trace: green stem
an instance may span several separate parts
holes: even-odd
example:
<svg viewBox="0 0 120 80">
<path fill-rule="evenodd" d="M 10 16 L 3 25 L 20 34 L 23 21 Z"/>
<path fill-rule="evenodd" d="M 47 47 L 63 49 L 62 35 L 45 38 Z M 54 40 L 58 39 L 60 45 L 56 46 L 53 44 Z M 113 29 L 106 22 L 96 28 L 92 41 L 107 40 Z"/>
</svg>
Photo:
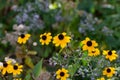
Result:
<svg viewBox="0 0 120 80">
<path fill-rule="evenodd" d="M 59 52 L 60 54 L 62 52 L 63 48 L 61 48 Z"/>
</svg>

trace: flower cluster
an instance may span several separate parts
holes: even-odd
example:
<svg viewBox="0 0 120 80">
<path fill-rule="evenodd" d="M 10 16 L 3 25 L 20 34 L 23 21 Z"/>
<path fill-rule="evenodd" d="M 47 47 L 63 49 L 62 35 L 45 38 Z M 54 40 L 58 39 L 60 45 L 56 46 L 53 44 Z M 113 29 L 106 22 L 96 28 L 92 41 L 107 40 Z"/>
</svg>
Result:
<svg viewBox="0 0 120 80">
<path fill-rule="evenodd" d="M 61 46 L 61 48 L 65 48 L 67 45 L 67 43 L 69 43 L 71 38 L 68 36 L 67 36 L 65 32 L 58 34 L 54 37 L 53 38 L 53 45 L 54 43 L 56 47 Z M 39 40 L 42 45 L 47 45 L 51 42 L 52 38 L 51 34 L 49 31 L 48 33 L 44 33 L 40 35 L 40 40 Z M 29 34 L 22 34 L 18 37 L 18 41 L 17 41 L 19 44 L 23 44 L 21 43 L 25 44 L 31 35 Z"/>
<path fill-rule="evenodd" d="M 97 41 L 91 40 L 91 39 L 87 37 L 86 39 L 82 41 L 83 46 L 82 47 L 83 51 L 87 50 L 88 52 L 88 56 L 95 56 L 100 55 L 100 50 L 97 48 L 95 47 L 98 47 L 98 43 L 95 42 Z M 103 50 L 103 55 L 105 55 L 105 58 L 110 60 L 110 62 L 114 60 L 117 60 L 115 59 L 119 56 L 117 55 L 115 50 Z M 115 70 L 117 70 L 113 67 L 106 67 L 103 71 L 103 75 L 105 75 L 110 78 L 111 76 L 112 78 L 113 74 L 115 74 Z M 104 77 L 102 77 L 97 80 L 105 80 Z"/>
<path fill-rule="evenodd" d="M 100 52 L 98 48 L 96 48 L 98 45 L 99 44 L 95 42 L 97 41 L 91 40 L 91 39 L 87 37 L 86 39 L 82 41 L 83 47 L 82 46 L 83 51 L 88 50 L 88 55 L 91 56 L 96 56 L 100 55 Z"/>
<path fill-rule="evenodd" d="M 13 59 L 8 58 L 10 59 L 5 59 L 5 61 L 4 62 L 0 62 L 0 70 L 2 75 L 11 74 L 13 74 L 14 77 L 18 75 L 20 75 L 23 70 L 23 65 L 20 65 Z"/>
<path fill-rule="evenodd" d="M 86 55 L 87 59 L 88 57 L 89 55 L 90 57 L 89 58 L 92 57 L 93 55 L 93 57 L 97 56 L 101 54 L 99 47 L 98 49 L 98 44 L 95 40 L 91 40 L 91 39 L 87 37 L 86 39 L 81 42 L 82 44 L 82 49 L 84 54 L 84 50 L 86 52 L 87 50 L 88 55 L 87 57 Z M 112 66 L 110 65 L 106 65 L 102 67 L 101 66 L 102 74 L 101 78 L 96 79 L 99 80 L 106 80 L 105 78 L 108 78 L 107 80 L 110 80 L 109 78 L 110 78 L 114 76 L 112 75 L 116 74 L 116 69 L 113 64 Z M 105 54 L 105 58 L 109 60 L 110 60 L 110 62 L 117 59 L 118 56 L 115 50 L 103 50 L 102 53 L 103 55 L 98 57 L 99 60 L 99 57 L 102 57 L 105 61 L 104 56 Z M 70 75 L 68 74 L 68 70 L 67 70 L 63 68 L 62 69 L 58 69 L 56 72 L 56 78 L 62 80 L 67 80 L 68 77 L 72 75 Z M 88 64 L 90 63 L 88 62 L 87 62 Z M 55 37 L 54 38 L 55 40 Z"/>
<path fill-rule="evenodd" d="M 60 46 L 61 48 L 65 48 L 70 41 L 71 37 L 67 36 L 65 32 L 57 34 L 56 36 L 52 37 L 50 32 L 46 33 L 40 34 L 40 38 L 39 41 L 41 44 L 42 45 L 49 45 L 51 41 L 54 45 L 55 44 L 56 47 Z M 92 40 L 88 37 L 86 37 L 85 40 L 81 41 L 82 45 L 82 48 L 83 52 L 86 51 L 88 52 L 88 56 L 92 57 L 92 56 L 94 57 L 100 55 L 100 51 L 98 47 L 98 43 L 94 40 Z M 22 65 L 18 65 L 18 64 L 11 65 L 12 63 L 11 61 L 8 61 L 4 62 L 2 67 L 0 67 L 2 74 L 5 75 L 7 73 L 13 73 L 14 77 L 15 76 L 21 73 L 22 71 Z M 115 74 L 116 70 L 114 67 L 108 66 L 106 67 L 105 67 L 102 73 L 103 76 L 97 80 L 105 80 L 104 76 L 108 77 L 109 78 L 110 78 Z M 112 61 L 117 59 L 118 55 L 117 55 L 115 50 L 103 50 L 103 52 L 102 52 L 106 59 L 110 60 L 111 63 Z M 67 70 L 63 68 L 62 69 L 58 69 L 56 72 L 56 78 L 62 80 L 66 80 L 70 75 L 68 74 L 68 70 Z M 22 34 L 18 37 L 18 41 L 16 41 L 20 44 L 25 44 L 27 42 L 31 35 L 29 34 Z"/>
</svg>

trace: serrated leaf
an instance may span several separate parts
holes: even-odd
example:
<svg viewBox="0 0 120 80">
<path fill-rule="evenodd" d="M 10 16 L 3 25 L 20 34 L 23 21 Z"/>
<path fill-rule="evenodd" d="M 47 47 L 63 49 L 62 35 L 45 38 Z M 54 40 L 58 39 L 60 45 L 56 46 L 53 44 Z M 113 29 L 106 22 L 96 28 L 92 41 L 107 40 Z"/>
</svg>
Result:
<svg viewBox="0 0 120 80">
<path fill-rule="evenodd" d="M 40 74 L 42 69 L 42 60 L 43 62 L 42 58 L 35 66 L 33 69 L 33 73 L 35 77 L 35 78 L 39 77 Z"/>
</svg>

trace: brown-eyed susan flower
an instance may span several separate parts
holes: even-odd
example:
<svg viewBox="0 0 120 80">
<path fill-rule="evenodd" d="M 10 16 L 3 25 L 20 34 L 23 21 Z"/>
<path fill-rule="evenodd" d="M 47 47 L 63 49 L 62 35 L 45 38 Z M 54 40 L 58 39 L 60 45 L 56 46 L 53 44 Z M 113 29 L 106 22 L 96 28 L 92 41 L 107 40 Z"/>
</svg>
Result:
<svg viewBox="0 0 120 80">
<path fill-rule="evenodd" d="M 23 70 L 22 68 L 24 67 L 22 65 L 18 65 L 18 63 L 17 63 L 13 65 L 12 70 L 13 76 L 19 75 Z"/>
<path fill-rule="evenodd" d="M 63 68 L 62 69 L 58 69 L 58 71 L 56 71 L 56 78 L 62 80 L 67 80 L 68 76 L 69 78 L 68 70 L 67 70 Z"/>
<path fill-rule="evenodd" d="M 71 38 L 68 36 L 67 37 L 65 32 L 59 34 L 53 38 L 53 42 L 57 48 L 57 46 L 61 46 L 61 48 L 62 48 L 66 47 L 67 43 L 69 43 Z"/>
<path fill-rule="evenodd" d="M 42 45 L 46 44 L 47 46 L 51 41 L 52 37 L 50 31 L 49 33 L 45 33 L 40 35 L 40 40 L 39 40 L 42 44 Z"/>
<path fill-rule="evenodd" d="M 105 80 L 105 78 L 103 77 L 100 78 L 96 80 Z"/>
<path fill-rule="evenodd" d="M 85 50 L 92 50 L 96 47 L 98 46 L 98 42 L 97 44 L 96 41 L 89 39 L 91 38 L 86 37 L 86 39 L 82 41 L 83 46 L 82 49 Z"/>
<path fill-rule="evenodd" d="M 88 56 L 96 56 L 100 55 L 100 52 L 98 48 L 94 48 L 93 50 L 89 50 L 88 52 Z"/>
<path fill-rule="evenodd" d="M 7 73 L 12 73 L 12 66 L 11 62 L 13 61 L 6 61 L 8 62 L 3 62 L 0 66 L 1 73 L 4 75 Z"/>
<path fill-rule="evenodd" d="M 106 75 L 108 77 L 112 77 L 113 75 L 114 73 L 115 75 L 115 68 L 113 67 L 108 67 L 104 69 L 103 74 L 104 75 Z"/>
<path fill-rule="evenodd" d="M 110 79 L 106 79 L 103 77 L 96 79 L 99 80 L 112 80 Z"/>
<path fill-rule="evenodd" d="M 15 80 L 22 80 L 22 78 L 14 78 L 16 79 L 12 79 Z"/>
<path fill-rule="evenodd" d="M 17 42 L 20 44 L 23 44 L 21 43 L 25 44 L 30 37 L 32 35 L 28 34 L 21 34 L 18 38 Z"/>
<path fill-rule="evenodd" d="M 104 50 L 103 53 L 104 56 L 105 54 L 105 58 L 111 60 L 109 61 L 117 60 L 115 59 L 119 56 L 117 55 L 115 50 Z"/>
</svg>

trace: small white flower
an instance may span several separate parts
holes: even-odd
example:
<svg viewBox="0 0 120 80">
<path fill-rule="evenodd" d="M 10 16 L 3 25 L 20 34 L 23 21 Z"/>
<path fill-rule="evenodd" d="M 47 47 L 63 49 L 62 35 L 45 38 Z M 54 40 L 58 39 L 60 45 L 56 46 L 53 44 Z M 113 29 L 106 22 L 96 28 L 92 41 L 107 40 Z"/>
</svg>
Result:
<svg viewBox="0 0 120 80">
<path fill-rule="evenodd" d="M 11 8 L 13 10 L 15 10 L 19 7 L 17 5 L 13 5 Z"/>
<path fill-rule="evenodd" d="M 18 27 L 19 29 L 23 29 L 25 26 L 22 24 L 21 23 Z"/>
<path fill-rule="evenodd" d="M 16 60 L 8 57 L 5 57 L 5 61 L 7 62 L 7 61 L 11 60 L 14 65 L 16 62 Z"/>
<path fill-rule="evenodd" d="M 0 66 L 3 66 L 3 64 L 4 63 L 0 62 Z"/>
<path fill-rule="evenodd" d="M 0 62 L 0 73 L 1 71 L 2 67 L 3 69 L 3 64 L 4 63 Z"/>
<path fill-rule="evenodd" d="M 33 46 L 37 46 L 37 42 L 33 42 Z"/>
<path fill-rule="evenodd" d="M 20 24 L 21 25 L 14 24 L 13 27 L 13 29 L 19 31 L 24 30 L 25 26 L 26 25 Z"/>
</svg>

